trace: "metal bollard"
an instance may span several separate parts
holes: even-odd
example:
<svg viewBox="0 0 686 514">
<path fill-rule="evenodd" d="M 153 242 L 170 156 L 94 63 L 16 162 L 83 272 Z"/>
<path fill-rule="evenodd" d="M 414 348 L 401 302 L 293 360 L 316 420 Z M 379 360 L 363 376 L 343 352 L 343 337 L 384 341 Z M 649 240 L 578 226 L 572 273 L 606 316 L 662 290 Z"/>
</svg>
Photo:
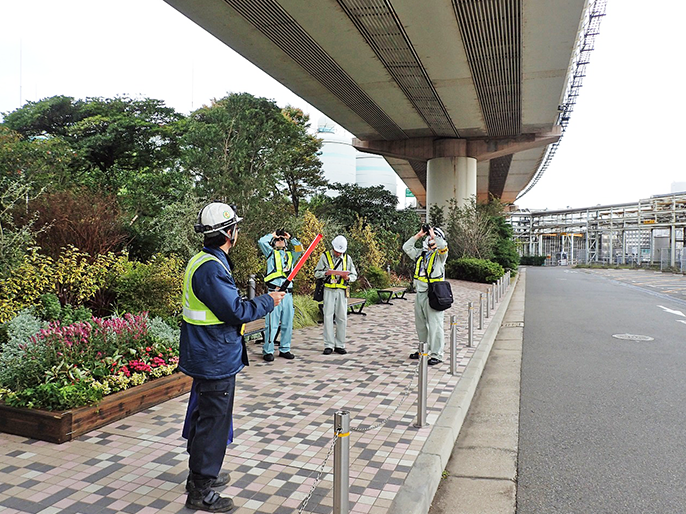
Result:
<svg viewBox="0 0 686 514">
<path fill-rule="evenodd" d="M 485 317 L 488 318 L 490 317 L 490 309 L 491 311 L 490 304 L 490 289 L 487 289 L 486 296 L 486 306 Z"/>
<path fill-rule="evenodd" d="M 479 304 L 480 302 L 479 317 L 479 330 L 483 330 L 484 320 L 483 297 L 484 297 L 483 293 L 480 293 L 480 299 Z"/>
<path fill-rule="evenodd" d="M 491 286 L 491 307 L 494 311 L 495 309 L 496 302 L 495 295 L 495 286 L 493 283 Z"/>
<path fill-rule="evenodd" d="M 422 341 L 419 345 L 419 354 L 420 358 L 418 364 L 419 368 L 418 387 L 417 420 L 414 426 L 418 428 L 421 428 L 427 425 L 426 418 L 428 386 L 428 355 L 427 351 L 428 347 L 428 343 Z"/>
<path fill-rule="evenodd" d="M 468 347 L 472 347 L 473 345 L 473 302 L 468 302 Z"/>
<path fill-rule="evenodd" d="M 334 414 L 334 430 L 338 435 L 335 443 L 334 452 L 334 474 L 333 478 L 334 482 L 333 486 L 334 492 L 334 514 L 349 514 L 349 454 L 350 416 L 349 411 L 339 411 Z"/>
<path fill-rule="evenodd" d="M 451 375 L 456 375 L 457 355 L 457 315 L 451 315 L 450 318 L 450 371 Z"/>
<path fill-rule="evenodd" d="M 255 275 L 251 274 L 249 279 L 248 294 L 248 299 L 251 300 L 255 298 L 256 290 L 256 286 Z"/>
</svg>

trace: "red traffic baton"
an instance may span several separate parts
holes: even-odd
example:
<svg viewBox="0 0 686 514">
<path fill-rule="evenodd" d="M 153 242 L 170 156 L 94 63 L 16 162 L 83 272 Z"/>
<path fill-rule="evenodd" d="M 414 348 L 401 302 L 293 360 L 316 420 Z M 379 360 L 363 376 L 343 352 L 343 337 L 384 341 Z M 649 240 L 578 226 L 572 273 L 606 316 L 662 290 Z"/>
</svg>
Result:
<svg viewBox="0 0 686 514">
<path fill-rule="evenodd" d="M 323 234 L 317 234 L 317 235 L 304 253 L 299 260 L 291 272 L 290 272 L 285 281 L 279 288 L 280 291 L 285 291 L 291 283 L 308 258 L 314 250 L 314 249 L 323 238 Z"/>
</svg>

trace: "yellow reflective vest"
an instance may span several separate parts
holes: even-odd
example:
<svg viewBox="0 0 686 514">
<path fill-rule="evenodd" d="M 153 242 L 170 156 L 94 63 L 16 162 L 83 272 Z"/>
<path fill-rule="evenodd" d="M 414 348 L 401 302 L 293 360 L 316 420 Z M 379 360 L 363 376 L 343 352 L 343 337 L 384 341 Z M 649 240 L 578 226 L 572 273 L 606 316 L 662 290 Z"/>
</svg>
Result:
<svg viewBox="0 0 686 514">
<path fill-rule="evenodd" d="M 325 281 L 324 286 L 328 288 L 339 288 L 346 289 L 345 279 L 342 277 L 333 275 L 329 277 L 329 280 Z M 325 253 L 330 269 L 334 270 L 334 265 L 332 256 L 330 251 L 326 251 Z M 342 259 L 342 271 L 347 271 L 347 254 L 343 254 Z M 335 282 L 331 282 L 332 279 Z"/>
<path fill-rule="evenodd" d="M 287 278 L 287 274 L 285 272 L 283 268 L 283 259 L 280 250 L 274 250 L 273 255 L 275 266 L 275 270 L 271 273 L 264 277 L 264 281 L 268 283 L 269 282 L 277 278 Z M 287 260 L 286 267 L 289 271 L 293 269 L 293 255 L 291 251 L 286 251 Z"/>
<path fill-rule="evenodd" d="M 186 268 L 184 277 L 183 300 L 183 318 L 187 323 L 195 325 L 216 325 L 225 323 L 218 319 L 210 309 L 195 296 L 192 287 L 192 279 L 194 274 L 201 265 L 209 260 L 213 260 L 220 263 L 230 275 L 230 271 L 220 259 L 206 252 L 198 252 L 189 262 Z"/>
<path fill-rule="evenodd" d="M 433 270 L 434 262 L 438 251 L 433 251 L 430 255 L 426 268 L 426 276 L 420 276 L 420 271 L 421 267 L 426 255 L 425 253 L 420 254 L 420 255 L 417 259 L 415 268 L 414 279 L 427 283 L 437 282 L 443 280 L 442 276 L 431 278 L 431 274 Z"/>
</svg>

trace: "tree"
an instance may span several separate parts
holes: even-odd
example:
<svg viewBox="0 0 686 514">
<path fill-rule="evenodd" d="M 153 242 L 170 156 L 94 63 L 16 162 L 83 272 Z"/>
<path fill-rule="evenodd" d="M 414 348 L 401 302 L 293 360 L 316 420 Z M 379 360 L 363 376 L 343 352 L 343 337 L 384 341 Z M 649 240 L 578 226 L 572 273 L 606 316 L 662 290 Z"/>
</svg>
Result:
<svg viewBox="0 0 686 514">
<path fill-rule="evenodd" d="M 484 259 L 489 259 L 492 255 L 496 237 L 489 216 L 478 208 L 474 196 L 469 203 L 461 207 L 454 198 L 450 199 L 447 229 L 447 237 L 452 259 L 466 257 Z"/>
<path fill-rule="evenodd" d="M 281 180 L 293 205 L 295 216 L 299 214 L 301 200 L 320 192 L 328 185 L 321 168 L 321 162 L 318 157 L 318 153 L 321 149 L 322 141 L 308 133 L 309 123 L 309 116 L 304 114 L 302 110 L 289 106 L 282 111 L 285 118 L 289 123 L 284 139 L 286 147 L 281 155 L 280 170 Z"/>
<path fill-rule="evenodd" d="M 78 159 L 74 151 L 62 137 L 41 137 L 30 139 L 20 133 L 0 124 L 0 176 L 13 183 L 19 181 L 30 186 L 30 191 L 34 194 L 46 187 L 53 189 L 63 189 L 74 184 L 74 175 L 75 163 Z"/>
<path fill-rule="evenodd" d="M 348 184 L 334 183 L 331 188 L 340 192 L 335 198 L 327 198 L 321 208 L 322 212 L 329 217 L 335 219 L 349 229 L 353 227 L 359 217 L 363 218 L 365 222 L 388 230 L 393 228 L 396 217 L 396 209 L 398 202 L 396 195 L 387 190 L 382 186 L 363 187 L 355 184 Z"/>
<path fill-rule="evenodd" d="M 136 100 L 125 97 L 109 99 L 91 98 L 75 101 L 72 97 L 58 96 L 26 104 L 22 107 L 6 115 L 3 124 L 22 135 L 24 139 L 33 143 L 43 140 L 58 141 L 72 152 L 73 157 L 69 164 L 72 174 L 73 185 L 87 185 L 98 190 L 104 190 L 116 194 L 141 170 L 152 172 L 170 169 L 177 162 L 179 153 L 177 123 L 184 117 L 159 100 L 149 99 Z"/>
<path fill-rule="evenodd" d="M 279 163 L 283 161 L 278 155 L 283 150 L 287 126 L 286 121 L 277 105 L 271 101 L 245 93 L 230 95 L 192 113 L 184 127 L 183 146 L 183 165 L 193 177 L 200 196 L 207 199 L 220 199 L 234 203 L 246 214 L 259 203 L 270 200 L 278 193 Z"/>
</svg>

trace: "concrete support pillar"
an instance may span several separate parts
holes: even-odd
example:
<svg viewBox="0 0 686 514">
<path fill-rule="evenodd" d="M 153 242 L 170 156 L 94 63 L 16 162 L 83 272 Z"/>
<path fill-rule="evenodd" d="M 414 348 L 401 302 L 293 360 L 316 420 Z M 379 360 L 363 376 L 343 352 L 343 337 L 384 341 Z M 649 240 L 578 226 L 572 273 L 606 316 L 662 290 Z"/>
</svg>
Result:
<svg viewBox="0 0 686 514">
<path fill-rule="evenodd" d="M 472 197 L 476 197 L 477 189 L 477 160 L 470 157 L 441 157 L 428 160 L 427 168 L 426 190 L 427 196 L 427 216 L 430 208 L 434 204 L 445 207 L 445 214 L 448 214 L 447 209 L 450 198 L 456 198 L 458 206 L 463 206 L 469 203 Z"/>
</svg>

